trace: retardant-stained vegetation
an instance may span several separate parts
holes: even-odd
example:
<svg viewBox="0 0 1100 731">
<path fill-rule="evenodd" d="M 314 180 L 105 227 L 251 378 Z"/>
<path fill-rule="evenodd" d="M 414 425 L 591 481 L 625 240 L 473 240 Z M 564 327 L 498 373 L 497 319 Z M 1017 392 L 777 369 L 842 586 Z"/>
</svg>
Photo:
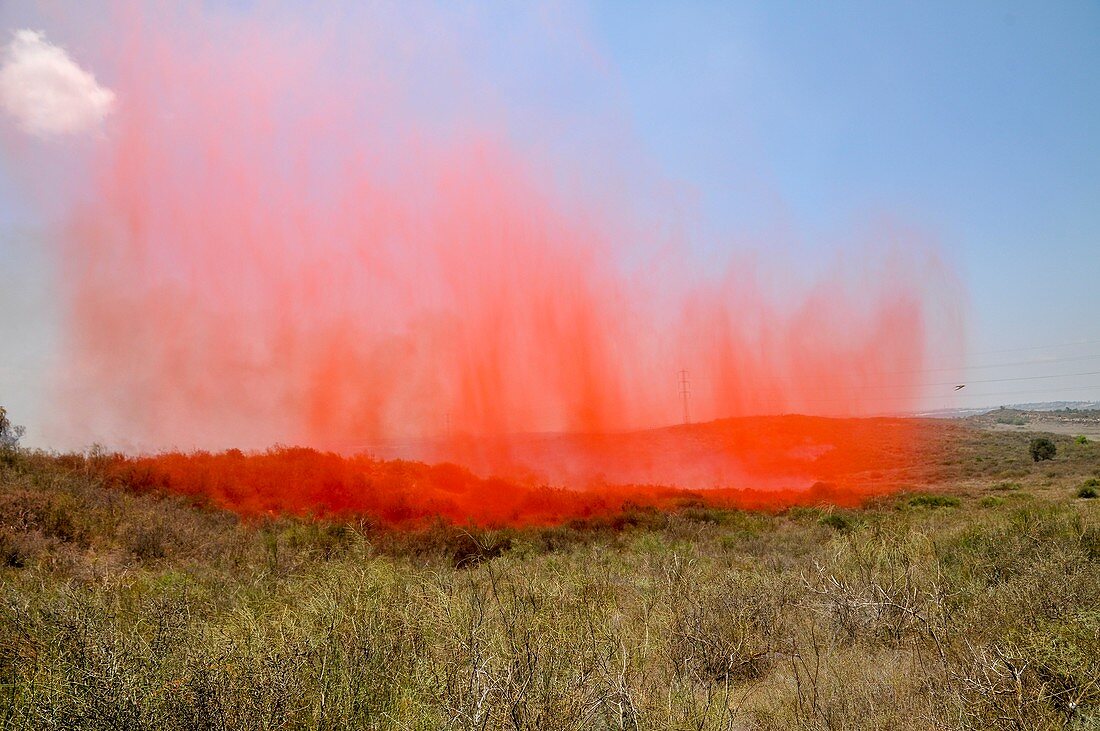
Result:
<svg viewBox="0 0 1100 731">
<path fill-rule="evenodd" d="M 67 729 L 389 729 L 1092 728 L 1100 724 L 1100 501 L 1077 496 L 1081 487 L 1100 474 L 1100 446 L 1057 435 L 1054 460 L 1033 462 L 1027 433 L 984 432 L 943 424 L 944 440 L 903 490 L 859 506 L 837 507 L 822 500 L 760 513 L 719 507 L 682 497 L 663 506 L 624 505 L 563 524 L 497 528 L 429 523 L 404 531 L 349 514 L 317 518 L 235 514 L 135 479 L 126 484 L 107 455 L 58 456 L 6 449 L 0 460 L 0 714 L 4 728 Z"/>
</svg>

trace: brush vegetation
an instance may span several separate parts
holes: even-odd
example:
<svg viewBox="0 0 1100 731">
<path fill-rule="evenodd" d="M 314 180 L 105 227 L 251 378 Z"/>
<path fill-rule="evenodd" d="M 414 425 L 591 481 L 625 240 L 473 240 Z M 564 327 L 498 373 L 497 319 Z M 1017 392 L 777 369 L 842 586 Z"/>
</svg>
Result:
<svg viewBox="0 0 1100 731">
<path fill-rule="evenodd" d="M 391 531 L 360 521 L 276 517 L 246 520 L 178 496 L 122 489 L 104 481 L 101 455 L 52 455 L 4 448 L 0 461 L 0 726 L 15 729 L 761 729 L 1096 728 L 1100 723 L 1100 500 L 1076 500 L 1076 489 L 1100 474 L 1100 451 L 1056 435 L 1058 458 L 1033 463 L 1027 433 L 983 432 L 944 425 L 952 446 L 931 457 L 926 481 L 857 509 L 807 505 L 769 514 L 684 505 L 679 510 L 626 509 L 619 515 L 551 528 L 480 530 L 440 523 L 412 532 Z"/>
</svg>

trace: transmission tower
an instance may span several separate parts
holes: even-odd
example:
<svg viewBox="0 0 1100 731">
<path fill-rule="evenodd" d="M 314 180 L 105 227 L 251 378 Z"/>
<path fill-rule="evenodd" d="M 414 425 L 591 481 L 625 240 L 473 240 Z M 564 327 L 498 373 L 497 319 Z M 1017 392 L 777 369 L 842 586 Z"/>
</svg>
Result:
<svg viewBox="0 0 1100 731">
<path fill-rule="evenodd" d="M 690 390 L 689 386 L 688 373 L 686 369 L 679 370 L 679 392 L 682 399 L 683 411 L 683 423 L 686 425 L 691 424 L 689 406 L 689 400 Z"/>
</svg>

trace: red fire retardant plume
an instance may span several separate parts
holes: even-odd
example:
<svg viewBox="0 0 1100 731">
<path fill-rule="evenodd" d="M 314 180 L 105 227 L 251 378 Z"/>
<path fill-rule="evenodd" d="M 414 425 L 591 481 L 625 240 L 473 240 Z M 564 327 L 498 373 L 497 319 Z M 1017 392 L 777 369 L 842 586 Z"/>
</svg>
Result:
<svg viewBox="0 0 1100 731">
<path fill-rule="evenodd" d="M 73 423 L 139 449 L 261 447 L 277 442 L 461 464 L 467 469 L 283 451 L 250 456 L 169 454 L 134 462 L 154 483 L 242 511 L 364 511 L 390 522 L 431 513 L 478 522 L 540 523 L 599 512 L 631 490 L 653 503 L 667 493 L 620 484 L 797 492 L 823 480 L 863 491 L 859 477 L 891 471 L 920 440 L 904 421 L 855 423 L 817 419 L 737 420 L 683 430 L 631 431 L 680 421 L 677 371 L 689 368 L 693 420 L 801 413 L 845 418 L 899 412 L 918 406 L 922 369 L 930 330 L 928 269 L 896 254 L 900 246 L 878 241 L 891 255 L 843 267 L 806 285 L 765 286 L 749 274 L 714 276 L 721 266 L 691 264 L 690 243 L 653 233 L 644 254 L 631 234 L 647 228 L 612 192 L 590 206 L 570 195 L 561 180 L 590 178 L 583 159 L 552 166 L 525 141 L 546 131 L 516 129 L 492 104 L 452 103 L 443 119 L 407 88 L 415 57 L 388 60 L 354 45 L 303 41 L 277 20 L 173 18 L 121 12 L 111 72 L 102 73 L 117 95 L 116 109 L 94 149 L 91 193 L 72 211 L 64 248 L 66 403 Z M 544 484 L 575 489 L 573 494 L 542 490 Z"/>
</svg>

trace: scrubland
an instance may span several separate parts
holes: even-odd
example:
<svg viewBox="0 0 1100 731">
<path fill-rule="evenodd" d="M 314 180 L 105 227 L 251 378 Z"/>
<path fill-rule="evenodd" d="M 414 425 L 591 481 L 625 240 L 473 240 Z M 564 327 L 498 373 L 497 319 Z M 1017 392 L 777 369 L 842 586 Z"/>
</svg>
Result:
<svg viewBox="0 0 1100 731">
<path fill-rule="evenodd" d="M 685 500 L 668 511 L 627 505 L 616 514 L 550 527 L 490 529 L 440 523 L 402 532 L 351 518 L 240 517 L 188 498 L 118 484 L 104 477 L 103 455 L 56 455 L 7 449 L 0 459 L 0 725 L 15 729 L 759 729 L 1100 728 L 1100 499 L 1078 498 L 1082 485 L 1100 475 L 1100 445 L 1057 435 L 1058 458 L 1034 464 L 1028 456 L 1029 433 L 988 432 L 943 425 L 945 437 L 910 483 L 857 509 L 808 504 L 770 513 L 720 509 Z"/>
</svg>

